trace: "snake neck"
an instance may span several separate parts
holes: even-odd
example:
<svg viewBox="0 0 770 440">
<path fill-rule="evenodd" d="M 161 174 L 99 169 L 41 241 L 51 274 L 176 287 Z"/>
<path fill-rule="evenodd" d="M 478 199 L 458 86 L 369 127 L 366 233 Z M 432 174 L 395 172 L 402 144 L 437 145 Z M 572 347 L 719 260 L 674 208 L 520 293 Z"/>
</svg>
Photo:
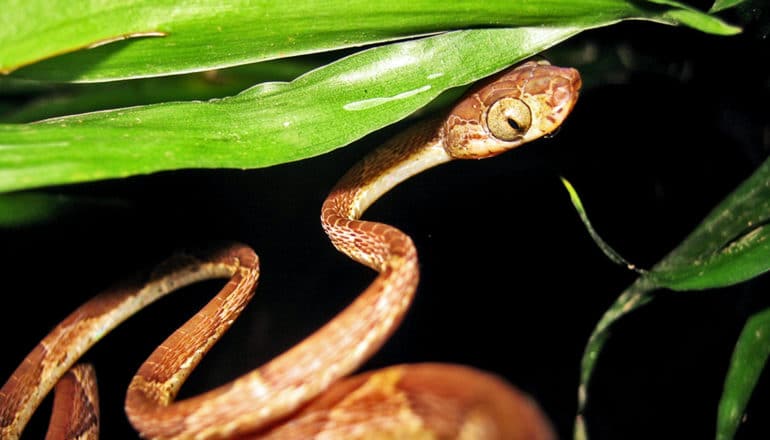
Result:
<svg viewBox="0 0 770 440">
<path fill-rule="evenodd" d="M 451 160 L 443 145 L 442 120 L 436 118 L 421 122 L 392 139 L 368 155 L 347 172 L 336 185 L 324 203 L 322 210 L 322 222 L 331 212 L 343 218 L 358 219 L 371 204 L 398 184 L 427 169 Z"/>
</svg>

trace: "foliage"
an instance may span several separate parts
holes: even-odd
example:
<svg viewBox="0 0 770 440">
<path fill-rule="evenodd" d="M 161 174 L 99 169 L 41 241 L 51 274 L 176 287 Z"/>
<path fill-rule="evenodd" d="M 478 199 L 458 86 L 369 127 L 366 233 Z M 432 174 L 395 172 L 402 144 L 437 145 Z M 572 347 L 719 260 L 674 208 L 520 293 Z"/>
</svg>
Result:
<svg viewBox="0 0 770 440">
<path fill-rule="evenodd" d="M 677 4 L 666 6 L 618 0 L 549 1 L 497 4 L 479 0 L 447 3 L 432 1 L 389 2 L 387 6 L 364 1 L 331 3 L 309 1 L 287 13 L 280 2 L 232 2 L 223 7 L 203 0 L 180 8 L 173 2 L 103 2 L 94 0 L 62 15 L 46 2 L 21 2 L 9 6 L 0 23 L 0 71 L 14 72 L 14 77 L 50 81 L 103 81 L 198 71 L 435 33 L 439 35 L 374 47 L 327 64 L 288 83 L 264 82 L 237 95 L 207 102 L 171 102 L 53 119 L 31 124 L 0 125 L 0 192 L 183 168 L 258 168 L 310 157 L 335 149 L 409 115 L 449 88 L 465 85 L 539 52 L 582 31 L 628 19 L 646 19 L 668 24 L 683 24 L 716 34 L 732 34 L 739 30 L 711 16 Z M 469 27 L 488 27 L 484 29 L 446 32 Z"/>
<path fill-rule="evenodd" d="M 376 3 L 368 1 L 296 2 L 287 10 L 284 2 L 240 0 L 223 5 L 207 0 L 187 2 L 134 0 L 118 3 L 100 0 L 82 1 L 79 8 L 53 7 L 50 2 L 9 0 L 0 16 L 0 73 L 8 75 L 0 79 L 0 193 L 187 168 L 261 168 L 313 157 L 343 147 L 370 133 L 413 114 L 441 96 L 549 48 L 584 31 L 628 20 L 647 20 L 669 25 L 682 25 L 714 35 L 731 35 L 741 31 L 716 17 L 675 1 L 576 0 L 512 2 L 411 0 Z M 663 290 L 700 290 L 735 284 L 755 277 L 769 270 L 770 162 L 765 162 L 750 178 L 723 201 L 680 245 L 628 287 L 599 321 L 583 356 L 576 437 L 587 438 L 583 412 L 595 364 L 614 322 L 654 298 L 653 293 Z M 718 413 L 718 438 L 731 439 L 767 358 L 767 338 L 770 322 L 765 311 L 749 321 L 737 344 Z M 0 196 L 0 225 L 26 225 L 60 214 L 84 200 L 21 191 Z M 573 188 L 567 187 L 593 239 L 613 260 L 626 264 L 594 231 Z M 720 12 L 742 2 L 717 0 L 709 13 Z M 25 105 L 13 105 L 14 97 L 29 93 L 38 97 Z"/>
</svg>

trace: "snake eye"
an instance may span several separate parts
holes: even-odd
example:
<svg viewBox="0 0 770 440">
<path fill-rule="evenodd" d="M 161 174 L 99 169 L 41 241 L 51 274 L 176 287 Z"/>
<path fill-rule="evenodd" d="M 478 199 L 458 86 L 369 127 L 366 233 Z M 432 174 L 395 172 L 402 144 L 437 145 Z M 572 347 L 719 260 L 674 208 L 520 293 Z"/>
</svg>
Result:
<svg viewBox="0 0 770 440">
<path fill-rule="evenodd" d="M 529 130 L 532 120 L 531 109 L 522 100 L 514 98 L 502 98 L 492 104 L 487 113 L 487 126 L 491 134 L 502 141 L 513 141 L 519 139 Z"/>
</svg>

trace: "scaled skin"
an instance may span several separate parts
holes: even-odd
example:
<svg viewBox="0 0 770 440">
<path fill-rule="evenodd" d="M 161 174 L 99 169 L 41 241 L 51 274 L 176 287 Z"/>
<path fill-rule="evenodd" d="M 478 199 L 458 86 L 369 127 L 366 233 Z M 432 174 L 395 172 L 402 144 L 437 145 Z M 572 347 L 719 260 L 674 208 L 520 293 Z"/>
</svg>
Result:
<svg viewBox="0 0 770 440">
<path fill-rule="evenodd" d="M 126 410 L 133 426 L 146 438 L 220 438 L 243 435 L 249 438 L 293 427 L 291 416 L 304 407 L 303 417 L 310 414 L 310 430 L 325 428 L 338 432 L 337 438 L 354 438 L 363 431 L 367 438 L 398 438 L 409 433 L 436 437 L 485 439 L 555 438 L 546 418 L 531 401 L 503 381 L 463 367 L 432 364 L 394 367 L 342 382 L 338 381 L 361 366 L 392 334 L 410 306 L 419 278 L 417 253 L 411 238 L 393 226 L 359 219 L 362 213 L 381 195 L 410 176 L 455 158 L 489 158 L 553 132 L 564 120 L 576 102 L 581 82 L 577 70 L 528 61 L 475 86 L 445 117 L 420 122 L 362 160 L 343 177 L 323 203 L 321 221 L 333 244 L 343 253 L 379 272 L 374 281 L 353 303 L 311 336 L 261 367 L 211 391 L 175 403 L 174 397 L 190 372 L 252 297 L 259 273 L 258 259 L 250 248 L 235 243 L 195 257 L 187 256 L 147 279 L 130 282 L 104 292 L 76 310 L 32 351 L 0 391 L 0 433 L 3 438 L 16 438 L 37 404 L 84 351 L 114 326 L 155 299 L 183 285 L 209 278 L 231 278 L 222 291 L 184 326 L 171 335 L 140 368 L 127 393 Z M 322 432 L 310 431 L 307 438 L 326 438 Z M 92 405 L 67 404 L 72 408 L 86 408 Z"/>
</svg>

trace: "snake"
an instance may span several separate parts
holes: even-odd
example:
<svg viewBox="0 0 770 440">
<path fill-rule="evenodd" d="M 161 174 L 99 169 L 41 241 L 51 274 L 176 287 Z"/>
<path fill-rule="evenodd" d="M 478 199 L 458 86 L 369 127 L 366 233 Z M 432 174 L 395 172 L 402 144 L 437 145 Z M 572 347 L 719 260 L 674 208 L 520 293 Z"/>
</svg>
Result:
<svg viewBox="0 0 770 440">
<path fill-rule="evenodd" d="M 219 278 L 228 280 L 214 298 L 154 350 L 133 377 L 126 393 L 125 412 L 141 438 L 168 439 L 251 438 L 284 439 L 384 438 L 551 439 L 556 437 L 548 418 L 531 398 L 497 376 L 467 366 L 432 363 L 399 365 L 351 376 L 393 334 L 409 308 L 418 285 L 419 271 L 416 247 L 409 235 L 390 225 L 361 219 L 368 207 L 397 184 L 429 168 L 456 159 L 479 159 L 492 157 L 553 133 L 571 112 L 579 94 L 581 79 L 576 69 L 555 66 L 544 60 L 530 60 L 511 67 L 475 85 L 445 114 L 418 122 L 383 144 L 351 168 L 330 191 L 321 208 L 321 225 L 335 247 L 350 258 L 377 271 L 376 277 L 355 300 L 317 331 L 265 364 L 225 384 L 191 397 L 175 400 L 186 378 L 245 308 L 255 291 L 259 276 L 259 259 L 251 247 L 233 241 L 178 253 L 149 271 L 112 285 L 77 308 L 36 345 L 0 389 L 0 439 L 18 439 L 32 414 L 51 389 L 56 397 L 46 438 L 92 439 L 98 436 L 98 397 L 94 367 L 76 362 L 88 349 L 121 322 L 164 295 L 201 280 Z"/>
</svg>

